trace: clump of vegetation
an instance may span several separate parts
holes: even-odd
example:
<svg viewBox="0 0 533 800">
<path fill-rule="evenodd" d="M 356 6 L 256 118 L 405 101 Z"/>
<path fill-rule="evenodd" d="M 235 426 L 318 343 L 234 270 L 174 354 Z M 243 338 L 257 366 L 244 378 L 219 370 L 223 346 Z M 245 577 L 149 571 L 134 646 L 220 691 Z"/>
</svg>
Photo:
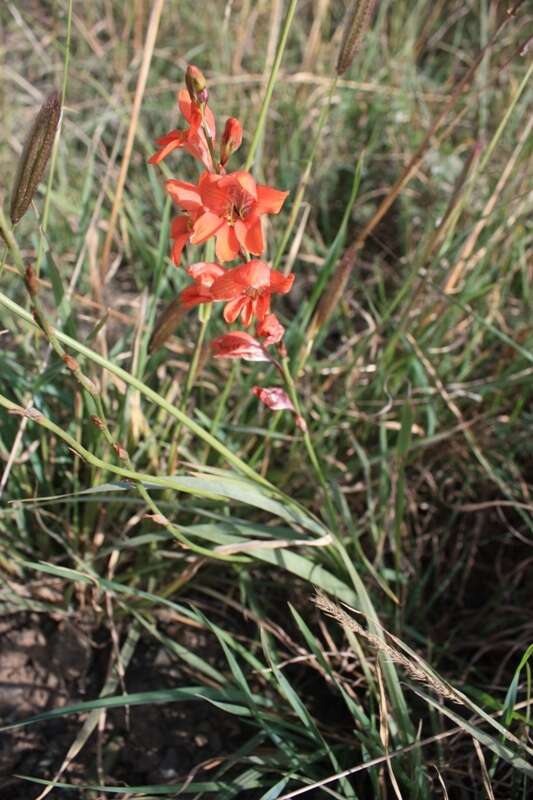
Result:
<svg viewBox="0 0 533 800">
<path fill-rule="evenodd" d="M 533 777 L 530 716 L 532 635 L 530 398 L 532 381 L 530 183 L 531 132 L 527 4 L 434 2 L 299 0 L 205 5 L 96 2 L 80 12 L 67 0 L 50 17 L 35 6 L 0 10 L 6 71 L 0 159 L 5 179 L 1 215 L 0 541 L 0 701 L 4 719 L 0 785 L 13 797 L 183 796 L 288 800 L 294 797 L 528 797 Z"/>
</svg>

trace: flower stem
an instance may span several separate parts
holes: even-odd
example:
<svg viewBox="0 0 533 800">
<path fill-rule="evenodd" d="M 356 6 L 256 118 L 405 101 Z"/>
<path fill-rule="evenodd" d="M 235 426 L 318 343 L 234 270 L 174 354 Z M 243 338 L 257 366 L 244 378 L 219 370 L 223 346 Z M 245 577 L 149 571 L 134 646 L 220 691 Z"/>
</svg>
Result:
<svg viewBox="0 0 533 800">
<path fill-rule="evenodd" d="M 335 510 L 330 495 L 330 489 L 327 482 L 321 465 L 312 441 L 307 425 L 305 424 L 303 428 L 303 433 L 304 443 L 312 466 L 323 490 L 327 516 L 329 526 L 334 533 L 338 534 L 338 527 Z M 290 371 L 288 357 L 284 356 L 281 361 L 281 369 L 290 399 L 298 416 L 303 420 L 301 408 L 294 381 Z"/>
<path fill-rule="evenodd" d="M 201 324 L 190 363 L 184 388 L 179 407 L 180 411 L 185 413 L 190 396 L 196 377 L 210 317 L 212 308 L 212 302 L 204 305 L 200 306 L 198 315 Z M 172 440 L 168 458 L 169 472 L 171 474 L 175 471 L 177 464 L 177 450 L 181 432 L 182 422 L 178 422 L 172 435 Z"/>
<path fill-rule="evenodd" d="M 331 108 L 333 94 L 337 83 L 337 76 L 332 78 L 329 88 L 327 99 L 321 110 L 315 135 L 308 158 L 305 169 L 300 179 L 299 185 L 292 205 L 287 225 L 273 261 L 273 268 L 277 269 L 282 257 L 288 241 L 296 223 L 299 211 L 301 207 L 304 195 L 308 185 L 314 160 L 321 138 L 323 127 L 329 115 Z"/>
<path fill-rule="evenodd" d="M 254 162 L 255 157 L 264 132 L 268 110 L 279 70 L 297 5 L 297 0 L 291 0 L 287 13 L 281 34 L 276 54 L 269 77 L 259 115 L 257 124 L 249 150 L 244 170 L 249 171 Z"/>
</svg>

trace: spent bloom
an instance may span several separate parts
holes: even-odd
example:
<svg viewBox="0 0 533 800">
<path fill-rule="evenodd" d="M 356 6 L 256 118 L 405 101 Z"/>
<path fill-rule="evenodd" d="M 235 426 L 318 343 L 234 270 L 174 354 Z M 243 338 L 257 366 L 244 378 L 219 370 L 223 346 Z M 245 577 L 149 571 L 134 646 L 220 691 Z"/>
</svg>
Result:
<svg viewBox="0 0 533 800">
<path fill-rule="evenodd" d="M 265 388 L 257 386 L 252 388 L 252 393 L 265 405 L 272 410 L 290 410 L 294 412 L 295 410 L 292 402 L 285 391 L 278 387 Z"/>
<path fill-rule="evenodd" d="M 259 337 L 264 338 L 264 345 L 267 346 L 279 343 L 284 336 L 285 330 L 274 313 L 269 313 L 256 325 L 256 332 Z"/>
<path fill-rule="evenodd" d="M 251 361 L 270 361 L 271 359 L 268 353 L 262 345 L 249 334 L 243 331 L 236 331 L 224 335 L 217 338 L 210 343 L 212 353 L 215 358 L 240 358 Z"/>
</svg>

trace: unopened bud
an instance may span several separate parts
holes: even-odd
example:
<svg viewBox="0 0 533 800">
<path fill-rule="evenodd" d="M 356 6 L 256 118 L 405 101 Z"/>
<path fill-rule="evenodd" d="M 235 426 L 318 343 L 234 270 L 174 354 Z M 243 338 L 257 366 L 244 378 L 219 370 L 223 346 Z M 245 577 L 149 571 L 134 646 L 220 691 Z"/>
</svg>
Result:
<svg viewBox="0 0 533 800">
<path fill-rule="evenodd" d="M 25 142 L 19 162 L 11 199 L 10 215 L 12 223 L 16 224 L 26 212 L 31 202 L 45 169 L 50 156 L 61 113 L 61 105 L 59 93 L 55 90 L 46 100 L 39 111 Z"/>
<path fill-rule="evenodd" d="M 66 352 L 63 356 L 63 361 L 68 369 L 73 372 L 79 371 L 79 365 L 76 359 L 69 355 Z"/>
<path fill-rule="evenodd" d="M 126 450 L 122 445 L 118 443 L 114 443 L 113 448 L 119 459 L 126 461 L 129 459 L 128 454 Z"/>
<path fill-rule="evenodd" d="M 26 269 L 25 276 L 25 280 L 26 286 L 31 297 L 35 297 L 38 293 L 39 283 L 37 275 L 35 271 L 31 265 L 28 265 Z"/>
<path fill-rule="evenodd" d="M 200 69 L 193 65 L 189 65 L 186 71 L 185 80 L 186 86 L 192 102 L 202 106 L 206 104 L 208 99 L 207 81 Z"/>
<path fill-rule="evenodd" d="M 227 120 L 221 140 L 220 155 L 220 162 L 222 166 L 225 166 L 231 155 L 234 152 L 239 148 L 242 142 L 243 130 L 239 121 L 235 117 L 231 117 Z"/>
</svg>

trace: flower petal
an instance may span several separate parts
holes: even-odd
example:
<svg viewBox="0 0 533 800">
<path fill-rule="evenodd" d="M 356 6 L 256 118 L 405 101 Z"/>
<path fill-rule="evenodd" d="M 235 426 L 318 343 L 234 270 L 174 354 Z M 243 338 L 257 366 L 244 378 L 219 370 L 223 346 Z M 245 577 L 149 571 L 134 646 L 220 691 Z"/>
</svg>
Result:
<svg viewBox="0 0 533 800">
<path fill-rule="evenodd" d="M 249 326 L 253 318 L 256 308 L 257 300 L 252 300 L 246 296 L 245 301 L 242 307 L 241 315 L 241 319 L 244 325 L 247 327 Z"/>
<path fill-rule="evenodd" d="M 170 234 L 171 238 L 175 238 L 185 233 L 189 234 L 191 230 L 190 219 L 188 215 L 179 215 L 174 217 L 171 224 Z"/>
<path fill-rule="evenodd" d="M 257 204 L 256 211 L 260 214 L 266 213 L 277 214 L 281 209 L 285 200 L 289 193 L 272 188 L 265 185 L 257 185 Z"/>
<path fill-rule="evenodd" d="M 256 332 L 258 336 L 265 339 L 264 344 L 266 346 L 279 343 L 283 337 L 285 330 L 277 318 L 275 314 L 271 313 L 265 316 L 264 319 L 259 322 L 256 328 Z"/>
<path fill-rule="evenodd" d="M 181 260 L 182 252 L 189 238 L 189 233 L 187 233 L 173 238 L 172 244 L 171 253 L 172 260 L 175 266 L 179 266 Z"/>
<path fill-rule="evenodd" d="M 197 219 L 193 227 L 193 233 L 191 237 L 191 243 L 196 244 L 202 243 L 208 239 L 224 224 L 224 220 L 211 212 L 206 211 Z"/>
<path fill-rule="evenodd" d="M 270 284 L 272 270 L 267 263 L 258 259 L 253 259 L 248 262 L 234 269 L 239 269 L 248 286 L 257 289 L 268 287 Z"/>
<path fill-rule="evenodd" d="M 209 292 L 209 288 L 198 283 L 193 283 L 182 291 L 180 295 L 180 299 L 184 307 L 188 309 L 200 304 L 208 302 L 212 302 L 212 298 Z"/>
<path fill-rule="evenodd" d="M 264 241 L 261 221 L 259 217 L 258 217 L 247 230 L 245 241 L 245 246 L 247 250 L 255 255 L 259 255 L 263 253 L 264 249 Z"/>
<path fill-rule="evenodd" d="M 177 148 L 181 148 L 184 146 L 185 138 L 182 131 L 175 130 L 156 140 L 156 144 L 159 145 L 159 149 L 148 159 L 148 163 L 153 164 L 159 163 L 172 151 Z"/>
<path fill-rule="evenodd" d="M 247 249 L 246 240 L 247 235 L 248 231 L 247 225 L 241 220 L 236 220 L 233 226 L 234 231 L 237 239 L 240 245 L 243 249 Z"/>
<path fill-rule="evenodd" d="M 269 310 L 270 306 L 270 298 L 271 296 L 269 292 L 263 292 L 254 302 L 254 309 L 256 317 L 258 321 L 262 321 L 265 317 Z"/>
<path fill-rule="evenodd" d="M 253 177 L 249 172 L 242 171 L 234 173 L 227 177 L 232 177 L 245 191 L 249 193 L 254 200 L 256 200 L 258 196 L 258 188 L 256 183 Z"/>
<path fill-rule="evenodd" d="M 195 184 L 172 179 L 166 181 L 165 185 L 167 191 L 179 206 L 188 211 L 198 211 L 202 206 L 201 197 Z"/>
<path fill-rule="evenodd" d="M 209 287 L 211 286 L 215 279 L 224 273 L 224 269 L 217 264 L 212 262 L 198 262 L 187 267 L 186 271 L 194 280 L 202 286 Z"/>
<path fill-rule="evenodd" d="M 223 262 L 232 260 L 238 255 L 240 248 L 233 227 L 226 223 L 221 227 L 219 229 L 216 234 L 217 239 L 216 244 L 216 255 L 219 260 Z"/>
<path fill-rule="evenodd" d="M 287 276 L 277 271 L 271 270 L 270 281 L 271 292 L 274 293 L 285 294 L 289 292 L 294 282 L 295 275 L 293 273 Z"/>
<path fill-rule="evenodd" d="M 204 173 L 200 179 L 198 187 L 204 206 L 211 211 L 221 216 L 225 216 L 228 205 L 230 201 L 227 193 L 220 184 L 221 180 L 221 176 L 208 173 Z"/>
<path fill-rule="evenodd" d="M 244 296 L 239 296 L 234 299 L 228 302 L 225 306 L 223 315 L 226 322 L 229 324 L 233 323 L 236 320 L 244 306 L 249 302 L 248 298 Z"/>
</svg>

